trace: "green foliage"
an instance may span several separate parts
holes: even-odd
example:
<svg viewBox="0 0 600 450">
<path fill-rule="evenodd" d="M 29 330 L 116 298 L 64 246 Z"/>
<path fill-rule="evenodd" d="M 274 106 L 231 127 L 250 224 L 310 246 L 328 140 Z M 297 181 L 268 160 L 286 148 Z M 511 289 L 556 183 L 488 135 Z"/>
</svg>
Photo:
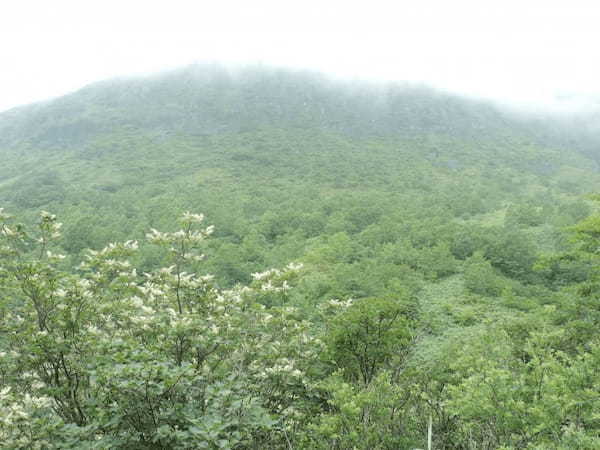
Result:
<svg viewBox="0 0 600 450">
<path fill-rule="evenodd" d="M 496 272 L 489 261 L 486 260 L 481 252 L 477 252 L 466 261 L 464 277 L 466 287 L 474 293 L 489 296 L 498 296 L 508 286 Z"/>
<path fill-rule="evenodd" d="M 508 276 L 527 281 L 532 281 L 533 273 L 532 268 L 537 258 L 535 246 L 521 230 L 506 227 L 504 228 L 495 228 L 490 231 L 490 238 L 488 242 L 485 246 L 485 255 L 492 265 Z"/>
<path fill-rule="evenodd" d="M 345 382 L 341 376 L 335 375 L 326 380 L 323 385 L 331 397 L 328 402 L 329 412 L 321 416 L 315 425 L 311 425 L 307 447 L 318 449 L 385 449 L 414 448 L 424 441 L 415 438 L 415 420 L 411 416 L 411 406 L 412 394 L 409 388 L 394 382 L 389 372 L 382 371 L 368 386 L 358 387 Z"/>
<path fill-rule="evenodd" d="M 512 226 L 538 226 L 542 224 L 544 220 L 544 215 L 541 209 L 536 207 L 532 204 L 521 204 L 519 205 L 512 205 L 507 211 L 505 220 L 507 225 Z"/>
<path fill-rule="evenodd" d="M 600 177 L 594 169 L 595 142 L 553 124 L 518 119 L 488 105 L 417 87 L 347 85 L 310 74 L 251 67 L 234 73 L 218 67 L 198 66 L 156 77 L 99 83 L 64 98 L 0 115 L 0 201 L 16 211 L 24 225 L 0 213 L 0 447 L 29 449 L 314 448 L 424 448 L 430 419 L 435 449 L 511 448 L 549 449 L 598 448 L 598 328 L 600 321 L 599 225 L 593 196 L 579 196 L 600 189 Z M 179 211 L 201 209 L 215 228 L 203 227 L 201 215 L 187 214 L 178 222 Z M 38 207 L 58 212 L 67 224 L 62 229 L 52 214 L 37 215 Z"/>
<path fill-rule="evenodd" d="M 346 310 L 338 315 L 332 322 L 327 338 L 330 358 L 335 366 L 340 369 L 349 380 L 358 381 L 364 385 L 368 385 L 382 367 L 386 366 L 390 367 L 399 364 L 406 355 L 411 337 L 408 321 L 404 314 L 406 307 L 401 300 L 382 298 L 366 298 L 352 303 Z"/>
<path fill-rule="evenodd" d="M 596 445 L 600 442 L 595 432 L 585 433 L 598 428 L 594 412 L 600 398 L 591 388 L 597 383 L 598 348 L 596 343 L 590 351 L 573 358 L 554 349 L 562 333 L 558 331 L 551 334 L 534 331 L 518 350 L 521 356 L 517 358 L 510 337 L 503 333 L 492 333 L 482 341 L 478 359 L 459 358 L 454 364 L 454 369 L 464 371 L 467 375 L 459 384 L 450 388 L 449 409 L 464 421 L 460 431 L 464 438 L 491 448 L 503 446 L 510 448 L 568 448 L 566 443 L 578 439 Z"/>
</svg>

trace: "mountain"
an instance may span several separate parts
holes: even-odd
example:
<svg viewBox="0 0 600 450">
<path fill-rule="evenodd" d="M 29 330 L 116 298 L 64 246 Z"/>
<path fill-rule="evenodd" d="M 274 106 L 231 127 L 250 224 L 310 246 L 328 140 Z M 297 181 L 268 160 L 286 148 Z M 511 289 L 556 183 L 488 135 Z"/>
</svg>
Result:
<svg viewBox="0 0 600 450">
<path fill-rule="evenodd" d="M 428 426 L 432 422 L 435 448 L 598 448 L 597 397 L 598 352 L 598 206 L 593 193 L 600 191 L 600 141 L 595 113 L 533 115 L 418 85 L 338 81 L 316 73 L 257 66 L 233 70 L 219 65 L 197 65 L 166 73 L 98 82 L 64 97 L 0 113 L 0 254 L 0 329 L 0 358 L 10 359 L 0 378 L 15 391 L 0 391 L 0 411 L 23 407 L 37 418 L 21 428 L 8 422 L 0 432 L 10 449 L 46 439 L 61 448 L 197 448 L 199 441 L 208 448 L 424 448 Z M 207 258 L 190 258 L 186 232 L 163 234 L 153 230 L 150 239 L 168 248 L 129 243 L 91 254 L 111 241 L 145 240 L 150 229 L 175 230 L 184 211 L 203 213 L 216 232 L 198 248 Z M 59 215 L 62 237 L 54 246 L 33 251 L 37 239 L 14 232 L 40 223 L 40 209 Z M 41 226 L 49 236 L 60 229 L 51 213 L 42 213 Z M 23 373 L 49 374 L 44 383 L 23 382 Z M 200 216 L 186 214 L 183 223 L 190 231 Z M 13 214 L 23 225 L 13 225 L 3 213 Z M 30 393 L 46 396 L 32 407 Z M 40 320 L 53 324 L 39 332 Z M 21 429 L 34 430 L 26 441 Z M 216 276 L 195 278 L 191 272 Z"/>
<path fill-rule="evenodd" d="M 491 106 L 483 102 L 469 101 L 419 86 L 383 85 L 334 81 L 318 74 L 263 68 L 250 68 L 234 71 L 212 66 L 193 66 L 186 69 L 145 78 L 119 79 L 96 83 L 70 95 L 45 103 L 17 109 L 2 115 L 0 122 L 0 142 L 5 146 L 26 142 L 43 147 L 80 145 L 97 136 L 119 129 L 133 128 L 154 133 L 178 133 L 200 136 L 247 131 L 260 127 L 287 127 L 325 130 L 353 136 L 393 136 L 424 133 L 443 133 L 455 136 L 472 136 L 506 131 L 515 125 Z"/>
<path fill-rule="evenodd" d="M 236 242 L 243 239 L 240 229 L 266 222 L 267 217 L 295 204 L 311 215 L 316 198 L 330 199 L 338 208 L 337 199 L 371 207 L 370 195 L 384 208 L 396 203 L 399 209 L 444 209 L 453 218 L 503 211 L 507 203 L 552 203 L 551 199 L 596 190 L 600 179 L 593 146 L 580 135 L 560 133 L 556 121 L 514 115 L 487 102 L 460 97 L 421 86 L 338 81 L 316 73 L 261 67 L 231 70 L 217 65 L 198 65 L 149 77 L 117 79 L 96 83 L 61 98 L 8 111 L 0 116 L 0 147 L 4 160 L 0 170 L 0 203 L 30 218 L 41 207 L 87 224 L 89 231 L 69 240 L 71 251 L 103 244 L 111 237 L 123 237 L 132 230 L 139 236 L 149 226 L 168 224 L 181 208 L 205 211 L 223 235 Z M 282 231 L 256 230 L 273 241 Z M 318 221 L 323 227 L 334 213 L 330 212 Z M 234 219 L 226 209 L 242 211 Z M 303 215 L 298 209 L 287 215 Z"/>
<path fill-rule="evenodd" d="M 402 212 L 429 219 L 444 214 L 452 223 L 505 214 L 510 205 L 557 211 L 599 187 L 598 156 L 588 117 L 579 128 L 563 119 L 517 115 L 486 102 L 453 95 L 422 86 L 338 81 L 316 73 L 261 67 L 232 70 L 219 65 L 198 65 L 149 77 L 117 79 L 96 83 L 61 98 L 8 111 L 0 116 L 0 151 L 4 157 L 0 172 L 0 203 L 31 221 L 39 209 L 50 209 L 71 223 L 65 245 L 75 254 L 86 247 L 99 247 L 111 239 L 142 235 L 149 226 L 169 226 L 182 209 L 203 210 L 216 225 L 224 246 L 240 246 L 250 231 L 269 245 L 229 265 L 256 269 L 304 254 L 309 237 L 319 237 L 335 230 L 356 234 Z M 248 276 L 248 270 L 211 267 L 232 282 Z M 278 247 L 295 235 L 301 242 L 289 256 Z M 355 217 L 362 208 L 365 218 Z"/>
<path fill-rule="evenodd" d="M 184 69 L 143 78 L 114 79 L 90 85 L 72 94 L 47 102 L 14 109 L 0 115 L 0 145 L 5 148 L 27 143 L 35 148 L 72 147 L 81 146 L 100 136 L 120 130 L 131 130 L 158 135 L 180 134 L 190 136 L 208 136 L 249 131 L 264 127 L 311 129 L 336 133 L 352 137 L 402 137 L 435 134 L 468 139 L 519 137 L 527 140 L 556 128 L 549 117 L 545 125 L 510 114 L 488 102 L 465 98 L 418 85 L 336 81 L 316 73 L 259 67 L 233 70 L 211 65 L 196 65 Z"/>
</svg>

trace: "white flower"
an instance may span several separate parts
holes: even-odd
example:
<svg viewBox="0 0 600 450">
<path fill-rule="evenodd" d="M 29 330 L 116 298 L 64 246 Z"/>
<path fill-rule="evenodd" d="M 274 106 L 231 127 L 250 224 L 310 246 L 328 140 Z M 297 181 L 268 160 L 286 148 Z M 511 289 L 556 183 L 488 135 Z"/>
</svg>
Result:
<svg viewBox="0 0 600 450">
<path fill-rule="evenodd" d="M 150 242 L 159 243 L 164 241 L 166 237 L 165 234 L 153 228 L 152 227 L 150 232 L 146 234 L 146 237 Z"/>
<path fill-rule="evenodd" d="M 265 314 L 263 317 L 263 321 L 266 323 L 270 321 L 273 317 L 271 314 Z"/>
<path fill-rule="evenodd" d="M 36 381 L 32 383 L 31 387 L 34 389 L 41 389 L 45 387 L 46 386 L 45 383 L 44 383 L 40 381 Z"/>
<path fill-rule="evenodd" d="M 130 303 L 131 301 L 132 306 L 138 307 L 138 308 L 143 306 L 144 304 L 142 299 L 136 296 L 134 296 L 130 298 Z"/>
<path fill-rule="evenodd" d="M 174 238 L 180 239 L 185 238 L 186 234 L 184 230 L 178 230 L 178 231 L 171 234 Z"/>
<path fill-rule="evenodd" d="M 305 266 L 301 263 L 297 263 L 291 262 L 285 268 L 291 271 L 297 271 L 303 268 Z"/>
<path fill-rule="evenodd" d="M 66 256 L 61 254 L 55 254 L 50 251 L 47 251 L 47 255 L 48 259 L 52 259 L 63 260 L 67 257 Z"/>
<path fill-rule="evenodd" d="M 123 247 L 126 249 L 133 250 L 137 250 L 139 247 L 138 241 L 132 240 L 130 240 L 123 243 Z"/>
<path fill-rule="evenodd" d="M 327 302 L 330 306 L 337 307 L 347 308 L 351 306 L 354 300 L 350 298 L 345 301 L 343 301 L 336 299 L 332 299 Z"/>
<path fill-rule="evenodd" d="M 82 289 L 87 289 L 91 286 L 91 282 L 89 280 L 85 279 L 81 279 L 77 281 L 77 285 Z"/>
<path fill-rule="evenodd" d="M 204 220 L 204 215 L 202 214 L 193 214 L 188 211 L 183 214 L 182 219 L 183 221 L 193 223 L 202 223 Z"/>
<path fill-rule="evenodd" d="M 54 220 L 56 219 L 56 215 L 54 215 L 46 211 L 41 211 L 40 214 L 41 219 Z"/>
<path fill-rule="evenodd" d="M 172 272 L 175 268 L 175 265 L 173 265 L 169 267 L 164 268 L 166 267 L 161 268 L 159 271 L 160 274 L 172 274 Z"/>
<path fill-rule="evenodd" d="M 282 273 L 279 270 L 275 269 L 269 269 L 269 270 L 262 272 L 252 273 L 252 275 L 253 279 L 259 281 L 267 278 L 273 276 L 278 276 Z"/>
<path fill-rule="evenodd" d="M 140 308 L 142 312 L 148 315 L 151 315 L 155 313 L 154 309 L 148 306 L 144 305 Z"/>
<path fill-rule="evenodd" d="M 5 225 L 3 225 L 2 228 L 2 234 L 8 237 L 16 235 L 15 234 L 15 233 L 12 229 Z"/>
</svg>

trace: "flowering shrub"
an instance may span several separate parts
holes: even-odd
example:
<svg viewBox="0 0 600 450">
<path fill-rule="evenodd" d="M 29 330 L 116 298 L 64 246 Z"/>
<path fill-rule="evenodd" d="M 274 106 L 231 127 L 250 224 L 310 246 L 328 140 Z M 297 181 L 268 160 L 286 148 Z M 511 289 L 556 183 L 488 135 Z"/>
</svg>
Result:
<svg viewBox="0 0 600 450">
<path fill-rule="evenodd" d="M 205 217 L 187 212 L 181 219 L 181 229 L 172 233 L 152 230 L 147 236 L 149 243 L 164 248 L 166 266 L 148 273 L 138 273 L 129 261 L 138 250 L 139 242 L 114 243 L 99 251 L 88 251 L 82 263 L 71 274 L 60 269 L 64 256 L 54 252 L 53 243 L 59 238 L 61 225 L 53 214 L 42 212 L 36 233 L 30 233 L 0 210 L 1 341 L 0 376 L 5 387 L 0 394 L 0 446 L 7 448 L 219 448 L 274 446 L 304 419 L 298 400 L 312 388 L 307 372 L 323 344 L 310 333 L 310 323 L 300 319 L 296 310 L 284 304 L 294 274 L 303 267 L 298 264 L 254 275 L 254 284 L 221 291 L 210 276 L 187 272 L 191 263 L 202 259 L 201 247 L 214 228 L 201 226 Z M 269 308 L 265 304 L 283 305 Z"/>
</svg>

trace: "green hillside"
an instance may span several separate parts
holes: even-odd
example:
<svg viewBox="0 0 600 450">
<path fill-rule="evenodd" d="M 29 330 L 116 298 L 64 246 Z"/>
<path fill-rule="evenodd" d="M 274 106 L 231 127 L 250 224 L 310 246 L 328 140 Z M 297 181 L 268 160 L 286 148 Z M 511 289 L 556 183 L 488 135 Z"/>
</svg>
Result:
<svg viewBox="0 0 600 450">
<path fill-rule="evenodd" d="M 12 389 L 0 395 L 0 411 L 23 410 L 0 427 L 0 448 L 34 448 L 32 442 L 47 442 L 38 448 L 267 448 L 424 449 L 430 419 L 436 449 L 517 448 L 543 449 L 598 448 L 600 441 L 598 374 L 596 251 L 599 236 L 594 193 L 600 191 L 600 148 L 591 116 L 580 122 L 513 114 L 487 102 L 465 98 L 421 86 L 339 81 L 314 73 L 259 67 L 232 70 L 219 66 L 198 65 L 159 75 L 99 82 L 64 97 L 0 113 L 0 207 L 17 219 L 1 219 L 0 308 L 0 381 Z M 175 230 L 184 211 L 203 213 L 215 233 L 190 234 L 200 220 L 187 215 L 182 234 L 153 235 L 153 245 L 114 247 L 94 254 L 112 241 L 145 240 L 149 230 Z M 41 241 L 21 231 L 40 222 Z M 257 275 L 273 267 L 284 268 L 293 261 L 303 268 Z M 42 210 L 58 215 L 61 237 L 54 242 L 55 218 Z M 206 258 L 192 258 L 192 247 Z"/>
</svg>

